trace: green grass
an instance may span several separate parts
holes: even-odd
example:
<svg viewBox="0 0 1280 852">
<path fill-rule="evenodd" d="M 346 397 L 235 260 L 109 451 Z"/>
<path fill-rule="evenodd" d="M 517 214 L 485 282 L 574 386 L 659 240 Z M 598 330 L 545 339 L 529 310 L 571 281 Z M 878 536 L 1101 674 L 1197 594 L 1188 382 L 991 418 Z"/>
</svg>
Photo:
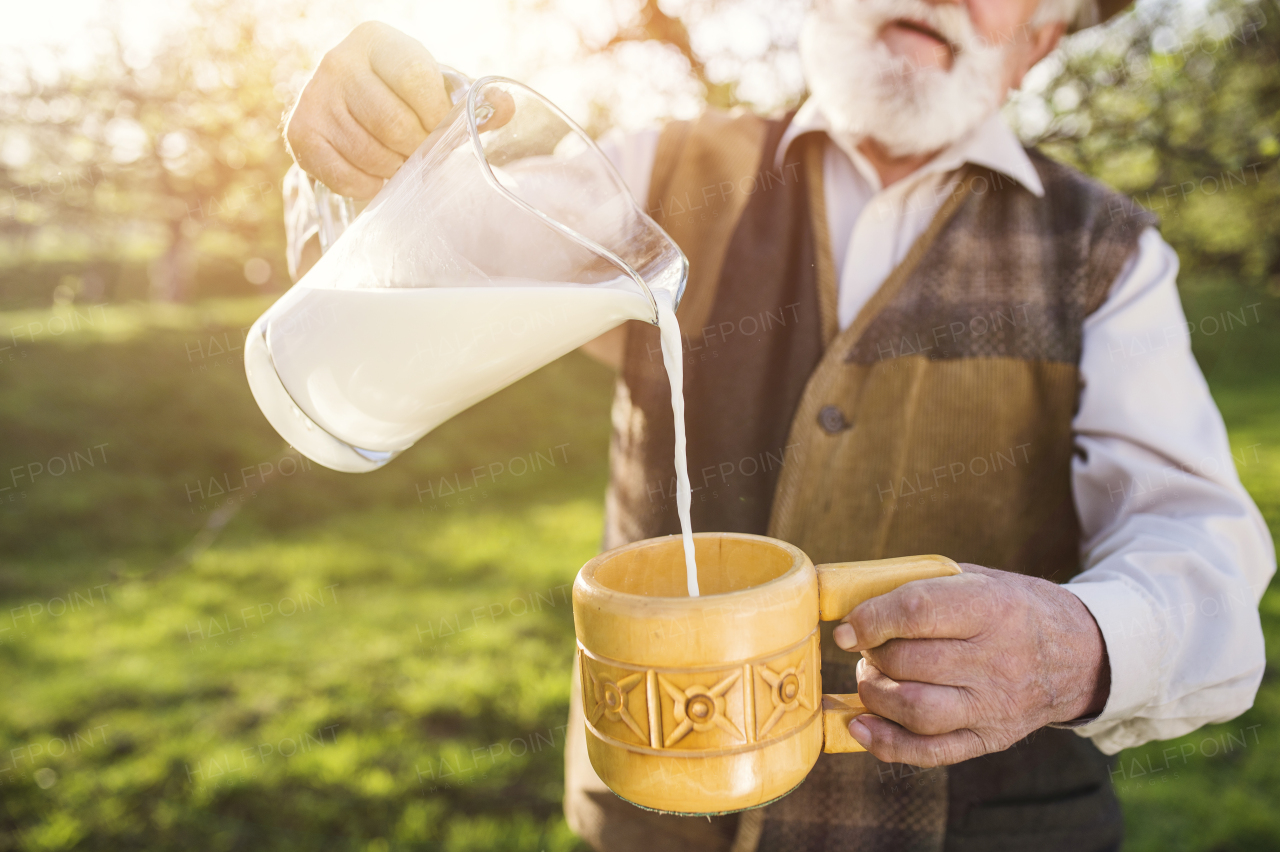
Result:
<svg viewBox="0 0 1280 852">
<path fill-rule="evenodd" d="M 209 497 L 210 478 L 243 485 L 245 466 L 279 463 L 284 445 L 257 411 L 244 383 L 239 332 L 264 305 L 247 301 L 176 310 L 142 306 L 101 309 L 75 333 L 48 334 L 49 312 L 2 315 L 0 362 L 0 420 L 3 424 L 0 529 L 5 544 L 0 576 L 0 849 L 571 849 L 578 846 L 559 813 L 573 631 L 567 584 L 600 542 L 611 376 L 583 357 L 566 358 L 451 421 L 385 470 L 359 477 L 292 467 L 245 501 L 219 540 L 187 566 L 170 563 L 227 497 Z M 439 480 L 481 466 L 498 473 L 459 497 L 442 496 Z M 27 467 L 100 447 L 94 465 L 52 476 Z M 33 323 L 34 341 L 6 333 Z"/>
<path fill-rule="evenodd" d="M 239 340 L 264 303 L 244 300 L 177 308 L 118 306 L 75 317 L 48 311 L 0 314 L 0 391 L 0 490 L 0 630 L 0 849 L 580 850 L 561 817 L 562 759 L 573 635 L 567 583 L 600 543 L 612 377 L 580 355 L 571 355 L 449 422 L 381 472 L 357 476 L 280 465 L 284 444 L 260 416 L 244 383 Z M 1255 708 L 1239 720 L 1126 754 L 1121 787 L 1133 850 L 1204 850 L 1280 847 L 1280 816 L 1269 805 L 1280 792 L 1280 690 L 1270 670 Z M 1197 348 L 1239 454 L 1257 449 L 1240 471 L 1275 531 L 1280 529 L 1280 342 L 1270 336 L 1280 305 L 1204 284 L 1187 306 L 1193 319 L 1261 300 L 1261 321 L 1197 340 Z M 230 496 L 240 508 L 215 543 L 188 563 L 174 560 Z M 284 466 L 262 489 L 210 495 L 210 479 L 242 485 L 244 467 Z M 461 495 L 441 496 L 440 480 L 494 464 L 503 473 Z M 1280 632 L 1280 595 L 1270 590 L 1262 608 L 1273 655 Z M 57 459 L 79 451 L 79 469 L 53 475 Z M 1132 758 L 1166 770 L 1136 775 Z"/>
<path fill-rule="evenodd" d="M 1268 663 L 1254 707 L 1236 720 L 1206 727 L 1178 740 L 1154 743 L 1124 752 L 1114 780 L 1125 807 L 1128 839 L 1125 849 L 1134 852 L 1210 852 L 1280 848 L 1280 812 L 1274 805 L 1280 793 L 1280 593 L 1280 583 L 1273 581 L 1260 606 L 1267 642 Z M 1240 291 L 1228 284 L 1203 282 L 1183 294 L 1188 319 L 1204 330 L 1193 333 L 1193 345 L 1228 428 L 1239 474 L 1267 520 L 1274 539 L 1280 540 L 1280 337 L 1275 333 L 1280 317 L 1280 300 Z M 1225 312 L 1231 312 L 1233 329 L 1225 330 Z"/>
</svg>

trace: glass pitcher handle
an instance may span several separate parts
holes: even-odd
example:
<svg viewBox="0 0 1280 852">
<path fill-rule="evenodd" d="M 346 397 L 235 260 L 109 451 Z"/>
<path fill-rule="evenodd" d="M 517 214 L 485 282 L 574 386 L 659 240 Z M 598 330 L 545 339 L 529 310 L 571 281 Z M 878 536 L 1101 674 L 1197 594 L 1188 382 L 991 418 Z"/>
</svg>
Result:
<svg viewBox="0 0 1280 852">
<path fill-rule="evenodd" d="M 314 205 L 313 214 L 318 226 L 318 235 L 321 253 L 326 252 L 362 210 L 366 203 L 334 193 L 318 180 L 312 180 Z M 444 80 L 446 92 L 455 106 L 465 98 L 473 80 L 450 66 L 439 66 Z"/>
</svg>

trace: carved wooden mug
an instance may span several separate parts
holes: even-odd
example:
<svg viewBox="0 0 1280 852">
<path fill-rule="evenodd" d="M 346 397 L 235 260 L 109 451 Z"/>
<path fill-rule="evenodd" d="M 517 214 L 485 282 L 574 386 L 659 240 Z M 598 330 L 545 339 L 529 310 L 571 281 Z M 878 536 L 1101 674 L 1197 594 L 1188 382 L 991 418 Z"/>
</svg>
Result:
<svg viewBox="0 0 1280 852">
<path fill-rule="evenodd" d="M 599 555 L 581 568 L 572 591 L 588 755 L 596 773 L 615 794 L 646 809 L 685 814 L 725 813 L 763 805 L 788 793 L 804 779 L 822 752 L 841 753 L 865 750 L 847 733 L 848 721 L 865 710 L 856 695 L 822 695 L 818 622 L 842 619 L 858 604 L 912 580 L 960 574 L 957 563 L 936 555 L 815 566 L 799 548 L 777 539 L 745 534 L 705 533 L 694 535 L 701 597 L 688 597 L 680 536 L 644 540 Z"/>
</svg>

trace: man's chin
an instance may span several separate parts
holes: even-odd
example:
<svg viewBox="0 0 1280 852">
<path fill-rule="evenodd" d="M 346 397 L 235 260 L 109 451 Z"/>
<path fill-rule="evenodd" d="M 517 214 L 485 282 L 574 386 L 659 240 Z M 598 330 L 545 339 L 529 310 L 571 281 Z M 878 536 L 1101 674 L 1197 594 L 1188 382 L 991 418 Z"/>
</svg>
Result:
<svg viewBox="0 0 1280 852">
<path fill-rule="evenodd" d="M 964 109 L 938 111 L 929 107 L 930 100 L 895 99 L 846 103 L 832 107 L 819 98 L 818 102 L 835 133 L 849 143 L 857 144 L 866 139 L 872 140 L 886 153 L 897 158 L 935 153 L 949 146 L 974 129 L 990 112 L 975 103 Z"/>
<path fill-rule="evenodd" d="M 837 27 L 815 15 L 807 20 L 801 38 L 801 57 L 809 87 L 834 131 L 850 142 L 872 137 L 892 156 L 910 156 L 932 153 L 946 148 L 977 126 L 999 106 L 1004 92 L 997 92 L 1004 53 L 996 48 L 965 49 L 948 67 L 923 67 L 893 52 L 883 38 L 883 26 Z M 941 43 L 923 33 L 913 34 L 922 42 Z"/>
<path fill-rule="evenodd" d="M 999 106 L 1000 99 L 990 78 L 980 70 L 960 66 L 950 71 L 935 68 L 902 70 L 888 50 L 879 45 L 857 62 L 845 57 L 838 67 L 810 67 L 809 82 L 813 95 L 835 132 L 852 142 L 871 137 L 892 156 L 914 156 L 939 151 L 967 134 Z"/>
</svg>

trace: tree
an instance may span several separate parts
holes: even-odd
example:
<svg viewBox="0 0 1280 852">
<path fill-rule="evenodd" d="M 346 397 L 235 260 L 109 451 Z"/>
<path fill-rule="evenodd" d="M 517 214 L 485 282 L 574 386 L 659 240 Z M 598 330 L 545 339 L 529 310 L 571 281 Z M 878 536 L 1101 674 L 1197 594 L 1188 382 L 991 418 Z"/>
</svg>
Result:
<svg viewBox="0 0 1280 852">
<path fill-rule="evenodd" d="M 1096 33 L 1084 33 L 1069 42 L 1052 60 L 1048 82 L 1033 109 L 1016 111 L 1024 138 L 1045 148 L 1047 152 L 1123 190 L 1161 218 L 1164 235 L 1178 250 L 1185 270 L 1226 272 L 1256 284 L 1280 285 L 1280 226 L 1275 217 L 1280 198 L 1280 6 L 1253 0 L 1218 0 L 1201 13 L 1186 12 L 1171 0 L 1162 0 Z"/>
<path fill-rule="evenodd" d="M 281 245 L 279 181 L 289 163 L 278 134 L 279 117 L 313 65 L 314 55 L 294 36 L 304 15 L 302 5 L 264 6 L 249 0 L 194 0 L 192 31 L 175 33 L 154 56 L 138 56 L 115 29 L 93 69 L 43 81 L 32 71 L 0 94 L 0 235 L 28 244 L 55 231 L 89 244 L 89 255 L 117 256 L 146 239 L 156 299 L 189 297 L 195 256 L 250 256 Z M 1213 0 L 1207 8 L 1157 0 L 1108 25 L 1073 36 L 1034 73 L 1042 82 L 1017 98 L 1008 112 L 1025 140 L 1134 196 L 1161 216 L 1166 237 L 1179 249 L 1188 270 L 1218 270 L 1280 287 L 1280 228 L 1273 214 L 1280 202 L 1280 0 Z M 596 134 L 625 118 L 614 106 L 634 104 L 605 89 L 641 78 L 659 60 L 686 76 L 662 100 L 679 91 L 685 112 L 703 103 L 773 112 L 796 104 L 805 92 L 795 43 L 806 0 L 615 0 L 613 27 L 589 32 L 579 26 L 582 49 L 568 64 L 612 63 L 625 74 L 603 74 L 587 128 Z M 558 14 L 542 0 L 511 0 L 514 7 L 530 1 L 538 14 Z"/>
<path fill-rule="evenodd" d="M 191 11 L 201 26 L 185 33 L 172 33 L 153 56 L 142 55 L 123 38 L 118 26 L 107 31 L 109 47 L 87 72 L 65 71 L 53 81 L 43 81 L 32 71 L 5 96 L 2 125 L 8 145 L 17 140 L 33 154 L 25 163 L 6 166 L 0 176 L 11 211 L 0 226 L 10 237 L 27 238 L 39 230 L 57 232 L 70 241 L 89 241 L 91 255 L 119 256 L 141 239 L 159 248 L 151 270 L 151 297 L 172 302 L 190 298 L 198 243 L 209 249 L 231 246 L 243 254 L 251 247 L 280 244 L 280 180 L 290 163 L 277 133 L 285 103 L 310 61 L 302 47 L 289 41 L 285 27 L 264 25 L 249 0 L 200 0 Z"/>
<path fill-rule="evenodd" d="M 1037 71 L 1044 84 L 1016 98 L 1008 113 L 1024 140 L 1131 195 L 1161 217 L 1164 235 L 1179 249 L 1185 270 L 1227 272 L 1280 290 L 1280 171 L 1280 3 L 1275 0 L 1216 0 L 1206 8 L 1168 0 L 1158 0 L 1107 25 L 1070 37 Z M 608 53 L 633 42 L 655 42 L 684 57 L 710 104 L 727 107 L 751 101 L 740 97 L 741 79 L 752 60 L 780 73 L 796 63 L 795 26 L 779 26 L 768 16 L 781 5 L 739 0 L 687 0 L 679 6 L 644 0 L 599 50 Z M 735 58 L 722 44 L 714 50 L 699 49 L 699 35 L 733 10 L 769 23 L 770 43 L 752 59 Z M 787 9 L 793 24 L 803 10 Z"/>
</svg>

